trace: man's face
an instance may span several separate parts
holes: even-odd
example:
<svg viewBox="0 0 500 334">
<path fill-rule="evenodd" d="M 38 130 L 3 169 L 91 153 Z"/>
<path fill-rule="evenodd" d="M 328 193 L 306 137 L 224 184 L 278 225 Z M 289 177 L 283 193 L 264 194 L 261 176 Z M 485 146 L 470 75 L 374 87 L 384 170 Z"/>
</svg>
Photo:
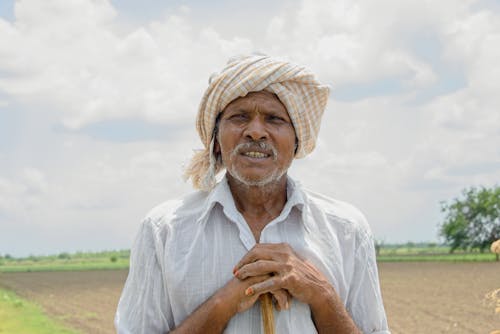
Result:
<svg viewBox="0 0 500 334">
<path fill-rule="evenodd" d="M 278 180 L 285 174 L 293 159 L 295 150 L 295 131 L 286 109 L 276 95 L 265 91 L 250 93 L 246 96 L 232 101 L 223 111 L 220 119 L 217 139 L 214 150 L 216 154 L 220 153 L 224 165 L 231 176 L 246 185 L 262 186 Z"/>
</svg>

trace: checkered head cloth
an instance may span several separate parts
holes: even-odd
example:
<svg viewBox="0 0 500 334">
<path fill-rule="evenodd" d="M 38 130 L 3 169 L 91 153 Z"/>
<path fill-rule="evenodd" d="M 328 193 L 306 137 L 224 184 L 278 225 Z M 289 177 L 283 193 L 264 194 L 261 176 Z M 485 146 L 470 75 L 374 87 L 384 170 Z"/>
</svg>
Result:
<svg viewBox="0 0 500 334">
<path fill-rule="evenodd" d="M 230 59 L 226 67 L 219 73 L 213 74 L 210 79 L 209 84 L 200 104 L 196 124 L 197 130 L 205 148 L 195 154 L 185 173 L 187 179 L 191 178 L 195 188 L 210 190 L 215 184 L 215 176 L 223 167 L 220 161 L 216 161 L 213 154 L 214 132 L 216 118 L 230 102 L 251 92 L 264 90 L 276 94 L 286 108 L 294 127 L 298 143 L 296 158 L 304 157 L 314 149 L 320 126 L 320 122 L 328 100 L 329 92 L 329 87 L 321 84 L 315 79 L 314 74 L 304 67 L 279 59 L 263 55 L 250 55 Z"/>
</svg>

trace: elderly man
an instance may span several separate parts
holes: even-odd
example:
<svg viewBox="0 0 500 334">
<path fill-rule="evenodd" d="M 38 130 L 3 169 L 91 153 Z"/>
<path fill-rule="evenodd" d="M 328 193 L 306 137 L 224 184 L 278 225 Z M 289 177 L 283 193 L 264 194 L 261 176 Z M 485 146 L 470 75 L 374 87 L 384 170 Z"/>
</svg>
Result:
<svg viewBox="0 0 500 334">
<path fill-rule="evenodd" d="M 280 59 L 259 55 L 252 55 L 231 60 L 225 69 L 211 78 L 209 86 L 201 102 L 197 119 L 197 128 L 206 149 L 195 155 L 186 173 L 200 191 L 176 202 L 168 202 L 155 208 L 144 220 L 132 249 L 130 271 L 118 307 L 115 322 L 118 333 L 260 333 L 262 329 L 259 296 L 269 293 L 273 296 L 276 333 L 389 333 L 381 296 L 371 233 L 363 215 L 350 205 L 303 189 L 286 174 L 294 158 L 303 157 L 313 150 L 329 92 L 328 87 L 321 85 L 307 69 Z M 227 173 L 217 184 L 216 175 L 225 168 Z"/>
</svg>

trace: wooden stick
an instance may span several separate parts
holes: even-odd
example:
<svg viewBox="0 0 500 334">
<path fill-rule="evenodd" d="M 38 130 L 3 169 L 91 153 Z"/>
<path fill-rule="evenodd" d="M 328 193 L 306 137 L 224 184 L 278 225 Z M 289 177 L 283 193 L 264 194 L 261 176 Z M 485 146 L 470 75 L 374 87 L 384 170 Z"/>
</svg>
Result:
<svg viewBox="0 0 500 334">
<path fill-rule="evenodd" d="M 264 333 L 267 334 L 275 334 L 274 314 L 273 311 L 272 295 L 269 293 L 267 293 L 260 296 L 261 313 L 263 321 Z"/>
</svg>

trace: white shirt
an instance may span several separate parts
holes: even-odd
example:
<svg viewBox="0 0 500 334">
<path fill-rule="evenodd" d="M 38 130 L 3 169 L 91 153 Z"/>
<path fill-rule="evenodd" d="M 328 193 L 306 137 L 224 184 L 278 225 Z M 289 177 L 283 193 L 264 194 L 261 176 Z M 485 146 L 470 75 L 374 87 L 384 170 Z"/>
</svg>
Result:
<svg viewBox="0 0 500 334">
<path fill-rule="evenodd" d="M 233 267 L 256 243 L 253 234 L 243 217 L 236 208 L 225 177 L 211 192 L 197 192 L 179 201 L 169 201 L 153 209 L 144 219 L 131 251 L 130 270 L 119 303 L 115 319 L 115 325 L 118 333 L 166 333 L 176 327 L 198 307 L 231 279 Z M 289 178 L 287 188 L 287 201 L 280 215 L 262 229 L 260 243 L 288 243 L 296 253 L 312 262 L 330 281 L 356 324 L 365 333 L 389 333 L 381 296 L 373 242 L 370 230 L 363 215 L 351 205 L 304 190 Z M 316 333 L 308 305 L 292 299 L 289 310 L 275 312 L 276 333 Z M 224 333 L 252 334 L 263 333 L 259 304 L 257 303 L 246 312 L 236 314 L 229 322 Z"/>
</svg>

